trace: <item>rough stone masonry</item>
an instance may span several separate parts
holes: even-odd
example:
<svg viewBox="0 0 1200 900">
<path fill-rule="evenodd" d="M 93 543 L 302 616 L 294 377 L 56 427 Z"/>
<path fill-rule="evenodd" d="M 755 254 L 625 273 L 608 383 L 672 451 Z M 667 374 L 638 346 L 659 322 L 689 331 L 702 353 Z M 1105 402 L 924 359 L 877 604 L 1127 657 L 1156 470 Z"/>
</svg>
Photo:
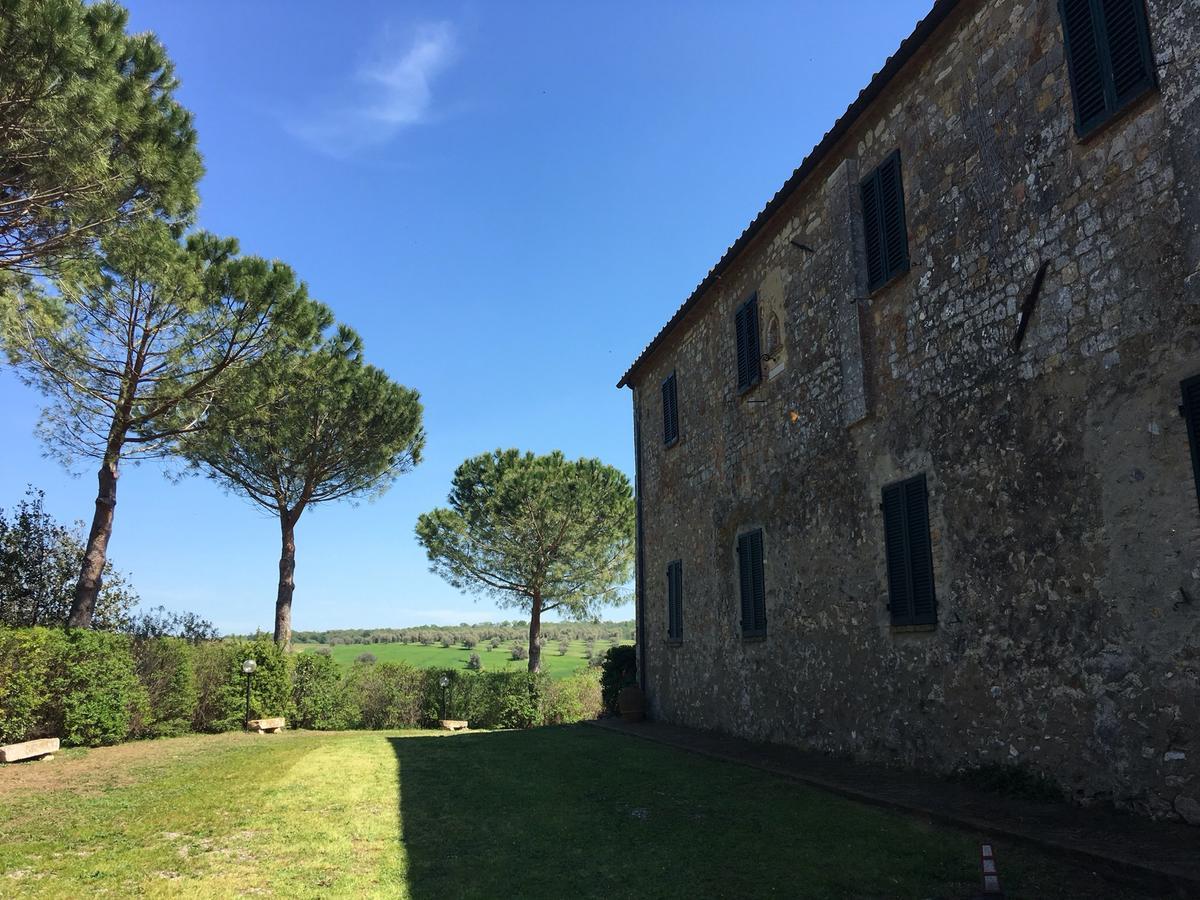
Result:
<svg viewBox="0 0 1200 900">
<path fill-rule="evenodd" d="M 1200 509 L 1180 383 L 1200 372 L 1200 0 L 1147 0 L 1145 8 L 1156 85 L 1080 138 L 1060 5 L 1050 0 L 941 1 L 621 380 L 633 392 L 639 499 L 639 657 L 650 713 L 661 720 L 938 772 L 1005 763 L 1049 776 L 1081 803 L 1110 802 L 1154 816 L 1200 820 Z M 937 623 L 893 626 L 881 493 L 886 484 L 925 474 Z M 881 287 L 868 290 L 860 182 L 899 149 L 910 267 Z M 741 624 L 738 535 L 762 529 L 766 634 L 745 636 Z M 734 311 L 756 294 L 762 354 L 759 384 L 739 391 Z M 681 561 L 681 634 L 668 640 L 668 563 Z M 675 373 L 679 438 L 665 446 L 662 382 Z M 1023 309 L 1030 313 L 1020 346 L 1013 349 Z M 1121 6 L 1070 0 L 1076 9 Z"/>
</svg>

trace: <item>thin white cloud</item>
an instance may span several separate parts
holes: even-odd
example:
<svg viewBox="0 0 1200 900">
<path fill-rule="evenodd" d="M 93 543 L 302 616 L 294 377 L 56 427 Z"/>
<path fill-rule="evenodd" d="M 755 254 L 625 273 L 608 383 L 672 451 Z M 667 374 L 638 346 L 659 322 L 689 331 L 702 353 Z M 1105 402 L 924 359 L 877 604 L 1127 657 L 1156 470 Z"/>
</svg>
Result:
<svg viewBox="0 0 1200 900">
<path fill-rule="evenodd" d="M 407 35 L 408 40 L 400 40 L 388 30 L 354 75 L 352 89 L 336 100 L 326 100 L 309 113 L 288 123 L 289 131 L 322 151 L 338 156 L 348 155 L 358 150 L 387 142 L 403 129 L 428 121 L 432 115 L 433 82 L 457 57 L 456 31 L 449 21 L 420 24 Z"/>
</svg>

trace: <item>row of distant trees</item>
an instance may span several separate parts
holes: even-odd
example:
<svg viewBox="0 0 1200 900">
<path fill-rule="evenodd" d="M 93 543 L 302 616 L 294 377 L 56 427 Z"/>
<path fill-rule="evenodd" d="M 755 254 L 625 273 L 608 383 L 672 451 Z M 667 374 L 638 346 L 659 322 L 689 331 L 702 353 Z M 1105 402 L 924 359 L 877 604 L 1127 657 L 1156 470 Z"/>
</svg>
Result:
<svg viewBox="0 0 1200 900">
<path fill-rule="evenodd" d="M 493 640 L 506 644 L 515 641 L 525 641 L 528 635 L 528 622 L 514 620 L 449 626 L 427 625 L 402 628 L 344 629 L 293 632 L 293 639 L 300 642 L 325 644 L 330 646 L 399 643 L 438 645 L 445 643 L 470 649 L 484 645 Z M 543 626 L 539 639 L 543 645 L 563 641 L 604 641 L 615 643 L 634 639 L 634 621 L 573 622 L 549 623 Z"/>
</svg>

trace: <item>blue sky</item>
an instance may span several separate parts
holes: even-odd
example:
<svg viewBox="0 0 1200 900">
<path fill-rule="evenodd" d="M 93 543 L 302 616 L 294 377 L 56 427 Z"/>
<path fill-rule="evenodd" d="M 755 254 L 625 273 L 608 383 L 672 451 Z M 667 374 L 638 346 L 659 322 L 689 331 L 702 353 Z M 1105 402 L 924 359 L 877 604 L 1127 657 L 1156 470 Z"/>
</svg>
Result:
<svg viewBox="0 0 1200 900">
<path fill-rule="evenodd" d="M 194 112 L 206 163 L 199 225 L 240 239 L 244 251 L 285 260 L 364 340 L 368 359 L 423 395 L 428 439 L 425 462 L 374 503 L 309 509 L 299 524 L 294 625 L 297 629 L 447 623 L 517 616 L 459 593 L 431 574 L 412 533 L 417 514 L 444 503 L 452 471 L 465 457 L 501 446 L 599 457 L 633 475 L 630 398 L 613 386 L 633 359 L 930 7 L 930 0 L 843 3 L 470 3 L 148 2 L 130 3 L 132 28 L 157 32 L 176 63 L 182 101 Z M 271 628 L 278 556 L 276 521 L 200 478 L 173 485 L 153 463 L 123 470 L 111 552 L 148 604 L 198 611 L 229 633 Z M 90 464 L 77 478 L 43 456 L 33 432 L 40 398 L 3 369 L 0 379 L 5 438 L 0 451 L 0 507 L 15 504 L 28 482 L 45 489 L 49 511 L 66 520 L 90 517 L 96 485 Z M 609 612 L 610 617 L 632 617 L 630 605 Z"/>
</svg>

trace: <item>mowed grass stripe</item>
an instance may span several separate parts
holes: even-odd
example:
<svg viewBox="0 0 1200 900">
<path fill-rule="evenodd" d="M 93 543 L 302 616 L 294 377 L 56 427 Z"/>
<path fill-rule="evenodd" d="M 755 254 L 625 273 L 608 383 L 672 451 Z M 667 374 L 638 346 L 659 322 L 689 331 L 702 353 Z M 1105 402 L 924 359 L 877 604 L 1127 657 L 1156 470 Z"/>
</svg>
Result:
<svg viewBox="0 0 1200 900">
<path fill-rule="evenodd" d="M 8 820 L 0 826 L 0 871 L 4 872 L 3 896 L 77 897 L 81 894 L 227 896 L 250 890 L 293 896 L 319 896 L 332 890 L 348 895 L 385 886 L 394 891 L 403 885 L 403 855 L 396 853 L 399 833 L 397 768 L 383 732 L 326 733 L 294 732 L 268 736 L 233 734 L 184 738 L 132 745 L 159 751 L 156 757 L 133 761 L 124 776 L 113 780 L 99 767 L 106 755 L 120 766 L 123 747 L 81 752 L 62 760 L 64 784 L 54 791 L 44 784 L 29 791 L 10 790 L 1 796 Z M 21 771 L 8 768 L 0 772 L 0 784 L 10 774 L 19 779 Z M 82 780 L 73 787 L 73 763 Z M 94 775 L 100 786 L 95 791 L 87 787 Z"/>
</svg>

